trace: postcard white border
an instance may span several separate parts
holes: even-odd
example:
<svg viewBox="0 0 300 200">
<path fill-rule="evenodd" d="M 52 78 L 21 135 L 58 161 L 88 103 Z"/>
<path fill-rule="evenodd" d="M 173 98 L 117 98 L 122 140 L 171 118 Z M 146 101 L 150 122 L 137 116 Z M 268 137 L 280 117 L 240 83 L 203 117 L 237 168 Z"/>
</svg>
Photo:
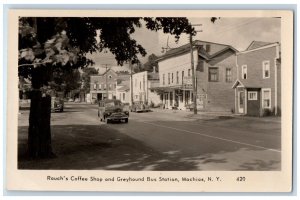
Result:
<svg viewBox="0 0 300 200">
<path fill-rule="evenodd" d="M 178 10 L 174 11 L 166 10 L 49 10 L 45 9 L 35 10 L 15 10 L 11 9 L 9 13 L 8 48 L 7 103 L 7 158 L 6 162 L 7 166 L 7 190 L 55 191 L 110 191 L 143 192 L 290 192 L 292 185 L 292 131 L 293 65 L 293 15 L 292 11 L 273 10 L 244 10 L 240 11 L 234 10 Z M 18 55 L 18 16 L 36 17 L 40 16 L 63 17 L 107 17 L 150 16 L 155 17 L 159 16 L 164 17 L 208 17 L 212 16 L 229 17 L 282 17 L 281 29 L 282 61 L 282 104 L 282 143 L 281 171 L 176 171 L 114 171 L 92 170 L 17 170 L 17 145 L 18 99 L 18 79 L 17 75 Z M 88 177 L 92 175 L 99 177 L 115 177 L 119 176 L 124 177 L 137 177 L 141 176 L 146 177 L 157 177 L 161 176 L 168 177 L 196 176 L 201 177 L 221 177 L 222 181 L 202 184 L 197 182 L 187 183 L 167 183 L 153 182 L 133 183 L 120 182 L 108 183 L 86 182 L 52 182 L 46 181 L 46 175 L 59 176 L 79 176 Z M 246 182 L 237 182 L 236 178 L 240 176 L 248 177 Z"/>
</svg>

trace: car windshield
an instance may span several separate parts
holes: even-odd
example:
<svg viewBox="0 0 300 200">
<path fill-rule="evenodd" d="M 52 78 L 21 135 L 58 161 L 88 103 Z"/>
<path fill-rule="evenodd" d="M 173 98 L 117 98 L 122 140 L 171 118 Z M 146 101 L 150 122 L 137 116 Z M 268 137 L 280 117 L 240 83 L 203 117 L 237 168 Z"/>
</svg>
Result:
<svg viewBox="0 0 300 200">
<path fill-rule="evenodd" d="M 121 102 L 117 101 L 113 101 L 115 102 L 110 102 L 106 103 L 107 108 L 108 107 L 121 106 Z"/>
</svg>

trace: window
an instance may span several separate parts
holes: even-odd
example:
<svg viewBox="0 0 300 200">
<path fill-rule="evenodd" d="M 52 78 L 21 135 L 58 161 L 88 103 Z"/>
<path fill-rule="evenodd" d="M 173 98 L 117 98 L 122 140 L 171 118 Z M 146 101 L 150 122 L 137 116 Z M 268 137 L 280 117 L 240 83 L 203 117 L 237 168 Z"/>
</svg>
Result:
<svg viewBox="0 0 300 200">
<path fill-rule="evenodd" d="M 163 85 L 165 85 L 165 74 L 163 74 Z"/>
<path fill-rule="evenodd" d="M 103 89 L 102 88 L 102 85 L 101 84 L 97 85 L 99 86 L 99 90 Z"/>
<path fill-rule="evenodd" d="M 179 84 L 179 72 L 177 70 L 176 75 L 176 83 Z"/>
<path fill-rule="evenodd" d="M 209 68 L 209 81 L 212 82 L 217 82 L 218 80 L 218 68 Z"/>
<path fill-rule="evenodd" d="M 247 65 L 243 65 L 242 68 L 242 79 L 247 79 Z"/>
<path fill-rule="evenodd" d="M 171 74 L 172 76 L 172 84 L 173 82 L 173 73 Z"/>
<path fill-rule="evenodd" d="M 188 69 L 188 75 L 190 78 L 191 74 L 191 69 Z"/>
<path fill-rule="evenodd" d="M 270 61 L 265 61 L 262 63 L 263 67 L 263 78 L 265 79 L 266 78 L 270 78 Z"/>
<path fill-rule="evenodd" d="M 112 88 L 112 84 L 109 84 L 109 90 L 113 89 Z"/>
<path fill-rule="evenodd" d="M 104 89 L 106 89 L 106 84 L 104 84 Z"/>
<path fill-rule="evenodd" d="M 182 71 L 182 85 L 184 81 L 184 79 L 183 81 L 184 77 L 184 71 Z"/>
<path fill-rule="evenodd" d="M 265 108 L 271 108 L 271 89 L 262 89 L 262 107 Z"/>
<path fill-rule="evenodd" d="M 146 86 L 145 81 L 145 76 L 143 76 L 143 89 L 145 92 L 145 84 Z"/>
<path fill-rule="evenodd" d="M 199 60 L 198 63 L 197 67 L 197 71 L 204 72 L 204 61 L 203 60 Z"/>
<path fill-rule="evenodd" d="M 113 77 L 110 75 L 107 77 L 110 79 Z"/>
<path fill-rule="evenodd" d="M 248 94 L 248 100 L 257 100 L 257 92 L 249 91 Z"/>
<path fill-rule="evenodd" d="M 168 84 L 170 84 L 170 73 L 168 73 Z"/>
<path fill-rule="evenodd" d="M 232 82 L 232 75 L 231 68 L 226 68 L 226 72 L 225 79 L 226 82 Z"/>
<path fill-rule="evenodd" d="M 125 99 L 125 93 L 123 93 L 123 102 Z"/>
</svg>

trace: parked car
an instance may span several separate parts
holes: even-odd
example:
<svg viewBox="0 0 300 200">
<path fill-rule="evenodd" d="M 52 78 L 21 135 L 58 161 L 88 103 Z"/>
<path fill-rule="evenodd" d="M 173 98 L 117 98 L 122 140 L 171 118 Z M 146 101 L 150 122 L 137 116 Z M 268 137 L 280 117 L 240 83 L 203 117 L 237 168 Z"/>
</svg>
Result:
<svg viewBox="0 0 300 200">
<path fill-rule="evenodd" d="M 128 123 L 129 115 L 129 111 L 127 107 L 122 104 L 120 100 L 103 100 L 98 102 L 98 116 L 100 119 L 100 121 L 104 121 L 107 123 L 114 121 L 123 121 L 126 123 Z"/>
<path fill-rule="evenodd" d="M 63 112 L 64 108 L 64 102 L 63 98 L 56 97 L 52 97 L 51 100 L 51 112 L 57 112 L 55 111 Z"/>
<path fill-rule="evenodd" d="M 136 101 L 136 103 L 135 101 L 131 107 L 130 106 L 130 111 L 133 112 L 148 112 L 150 111 L 150 107 L 148 105 L 141 101 Z"/>
</svg>

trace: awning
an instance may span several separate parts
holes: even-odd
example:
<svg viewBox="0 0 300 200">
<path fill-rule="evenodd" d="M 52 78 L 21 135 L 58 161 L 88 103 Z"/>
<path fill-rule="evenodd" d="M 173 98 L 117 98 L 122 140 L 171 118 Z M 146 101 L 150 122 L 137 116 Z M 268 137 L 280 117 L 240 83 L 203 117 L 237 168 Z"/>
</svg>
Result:
<svg viewBox="0 0 300 200">
<path fill-rule="evenodd" d="M 159 93 L 169 92 L 173 92 L 175 90 L 182 90 L 191 91 L 193 90 L 192 85 L 191 85 L 186 84 L 186 85 L 171 86 L 165 87 L 154 87 L 150 88 L 150 89 L 155 91 Z"/>
</svg>

